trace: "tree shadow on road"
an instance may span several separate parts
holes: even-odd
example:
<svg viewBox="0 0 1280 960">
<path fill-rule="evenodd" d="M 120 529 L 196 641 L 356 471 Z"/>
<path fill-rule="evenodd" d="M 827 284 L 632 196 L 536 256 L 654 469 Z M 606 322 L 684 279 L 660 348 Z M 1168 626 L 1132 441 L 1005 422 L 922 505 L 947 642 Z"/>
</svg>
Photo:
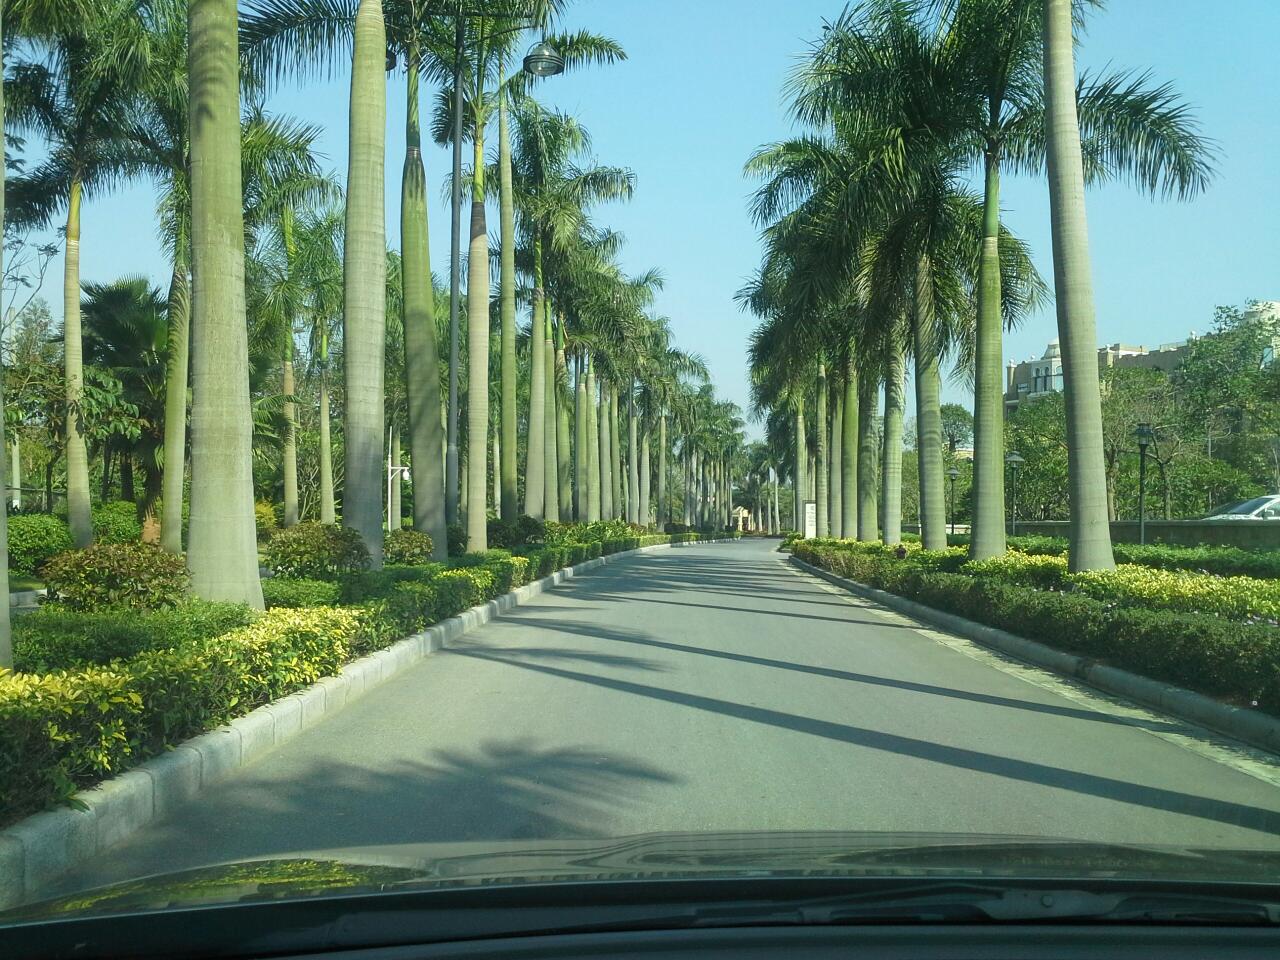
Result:
<svg viewBox="0 0 1280 960">
<path fill-rule="evenodd" d="M 597 676 L 513 659 L 505 661 L 519 668 L 748 721 L 866 748 L 910 757 L 1003 778 L 1280 836 L 1280 811 L 1066 769 L 1045 764 L 932 742 L 862 727 L 817 719 L 727 700 L 671 690 L 618 678 Z M 504 650 L 471 651 L 461 655 L 503 661 Z"/>
<path fill-rule="evenodd" d="M 273 753 L 129 841 L 65 878 L 54 892 L 78 890 L 95 885 L 203 865 L 315 850 L 422 843 L 606 837 L 602 829 L 622 812 L 646 804 L 647 788 L 680 783 L 680 776 L 639 759 L 606 754 L 588 743 L 570 747 L 544 747 L 529 738 L 484 741 L 473 751 L 443 748 L 430 751 L 422 760 L 381 766 L 314 760 L 277 765 Z"/>
</svg>

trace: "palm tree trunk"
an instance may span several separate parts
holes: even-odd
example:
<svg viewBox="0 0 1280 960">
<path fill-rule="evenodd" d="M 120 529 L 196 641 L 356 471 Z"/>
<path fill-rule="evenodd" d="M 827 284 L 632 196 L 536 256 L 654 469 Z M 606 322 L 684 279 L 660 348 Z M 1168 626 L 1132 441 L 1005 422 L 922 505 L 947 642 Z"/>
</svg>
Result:
<svg viewBox="0 0 1280 960">
<path fill-rule="evenodd" d="M 83 386 L 82 340 L 80 308 L 80 233 L 81 183 L 77 175 L 71 182 L 65 236 L 64 273 L 64 357 L 66 414 L 65 421 L 65 446 L 67 462 L 67 495 L 68 517 L 73 543 L 76 548 L 87 547 L 93 540 L 87 453 L 79 407 Z"/>
<path fill-rule="evenodd" d="M 1068 457 L 1068 497 L 1071 514 L 1068 555 L 1070 571 L 1113 569 L 1114 563 L 1106 505 L 1102 423 L 1096 347 L 1096 326 L 1076 96 L 1071 0 L 1046 0 L 1044 7 L 1044 61 L 1048 168 L 1058 329 L 1061 348 Z"/>
<path fill-rule="evenodd" d="M 400 529 L 402 513 L 402 480 L 400 472 L 396 471 L 392 477 L 388 510 L 388 532 Z M 389 453 L 392 459 L 392 467 L 399 467 L 402 462 L 402 452 L 400 428 L 397 424 L 393 423 L 390 433 L 389 444 Z"/>
<path fill-rule="evenodd" d="M 589 510 L 588 456 L 587 452 L 588 442 L 587 392 L 583 356 L 577 355 L 574 362 L 575 374 L 574 462 L 576 499 L 575 504 L 575 519 L 579 522 L 586 522 Z"/>
<path fill-rule="evenodd" d="M 545 519 L 558 522 L 560 518 L 559 503 L 559 487 L 557 393 L 555 354 L 551 326 L 552 311 L 550 302 L 544 299 L 544 316 L 541 321 L 542 331 L 542 353 L 545 381 L 544 385 L 543 430 L 543 457 L 544 509 Z"/>
<path fill-rule="evenodd" d="M 642 526 L 649 527 L 650 523 L 651 464 L 650 459 L 651 436 L 648 426 L 642 422 L 642 428 L 640 442 L 639 486 L 639 522 Z"/>
<path fill-rule="evenodd" d="M 571 388 L 563 339 L 563 320 L 562 316 L 555 352 L 555 365 L 557 372 L 556 439 L 559 506 L 560 521 L 568 522 L 574 518 L 574 489 L 575 478 L 572 455 L 572 431 L 569 408 L 572 397 L 569 392 Z"/>
<path fill-rule="evenodd" d="M 943 469 L 942 426 L 940 408 L 940 376 L 938 359 L 941 345 L 938 341 L 933 296 L 931 259 L 925 253 L 917 263 L 912 319 L 914 350 L 920 530 L 924 550 L 938 550 L 947 547 L 945 487 Z"/>
<path fill-rule="evenodd" d="M 586 370 L 585 404 L 587 416 L 583 431 L 586 439 L 586 469 L 588 496 L 587 501 L 588 509 L 587 522 L 595 522 L 601 519 L 603 507 L 601 475 L 602 465 L 599 415 L 596 402 L 596 383 L 590 356 L 584 358 Z"/>
<path fill-rule="evenodd" d="M 166 551 L 177 554 L 182 552 L 182 523 L 185 471 L 187 402 L 189 374 L 189 319 L 190 303 L 186 254 L 187 240 L 179 235 L 175 244 L 176 253 L 168 301 L 168 358 L 165 383 L 164 466 L 162 500 L 161 545 Z"/>
<path fill-rule="evenodd" d="M 781 533 L 780 499 L 778 473 L 776 468 L 771 468 L 773 476 L 773 524 L 771 528 L 771 533 L 777 534 Z"/>
<path fill-rule="evenodd" d="M 348 180 L 344 253 L 344 332 L 343 347 L 345 382 L 343 524 L 359 532 L 371 556 L 373 569 L 381 568 L 383 547 L 381 454 L 383 447 L 386 241 L 384 219 L 385 87 L 384 70 L 386 43 L 381 0 L 360 0 L 356 21 L 351 91 Z M 483 452 L 485 431 L 482 425 L 479 436 Z"/>
<path fill-rule="evenodd" d="M 857 469 L 858 519 L 857 539 L 861 541 L 873 541 L 878 539 L 877 478 L 878 453 L 876 439 L 876 419 L 878 411 L 878 385 L 874 377 L 864 375 L 859 378 L 858 391 L 859 418 L 858 429 L 858 445 L 859 449 Z"/>
<path fill-rule="evenodd" d="M 468 552 L 484 552 L 487 548 L 487 519 L 486 502 L 489 360 L 489 262 L 485 210 L 484 177 L 485 169 L 483 96 L 477 96 L 472 106 L 476 113 L 473 144 L 472 198 L 467 278 L 468 341 L 467 452 L 468 499 L 466 532 Z M 484 71 L 482 67 L 477 70 L 477 91 L 482 93 Z M 484 63 L 482 40 L 477 62 Z"/>
<path fill-rule="evenodd" d="M 975 368 L 974 449 L 972 495 L 973 512 L 969 555 L 975 559 L 984 559 L 1005 553 L 1005 529 L 1003 412 L 1001 276 L 999 250 L 999 196 L 1000 178 L 999 155 L 989 146 L 985 160 L 983 235 L 979 267 Z"/>
<path fill-rule="evenodd" d="M 667 426 L 667 417 L 664 411 L 659 417 L 658 463 L 657 488 L 657 523 L 660 530 L 665 529 L 665 525 L 669 522 L 669 515 L 667 489 L 667 457 L 668 449 Z"/>
<path fill-rule="evenodd" d="M 610 516 L 615 519 L 622 517 L 625 510 L 621 449 L 621 423 L 619 415 L 618 392 L 616 385 L 610 383 L 608 400 L 609 420 L 609 431 L 612 489 L 612 501 L 613 511 Z"/>
<path fill-rule="evenodd" d="M 885 383 L 885 411 L 883 435 L 883 457 L 881 502 L 883 511 L 882 538 L 887 545 L 901 543 L 901 516 L 903 429 L 905 398 L 904 393 L 905 358 L 901 350 L 895 350 L 891 359 Z"/>
<path fill-rule="evenodd" d="M 501 232 L 500 275 L 501 362 L 501 447 L 508 453 L 500 462 L 501 518 L 513 522 L 518 516 L 516 461 L 517 442 L 517 380 L 515 283 L 516 279 L 514 206 L 507 95 L 500 91 L 498 98 L 499 126 L 500 228 Z"/>
<path fill-rule="evenodd" d="M 448 558 L 443 456 L 445 440 L 442 413 L 434 292 L 431 275 L 425 171 L 421 150 L 420 115 L 420 85 L 417 67 L 419 46 L 412 42 L 408 50 L 406 132 L 406 154 L 402 177 L 401 222 L 404 346 L 409 442 L 413 490 L 413 528 L 432 537 L 432 558 L 440 562 Z M 332 493 L 325 496 L 322 471 L 321 511 L 328 505 L 332 514 Z M 327 410 L 321 423 L 327 424 Z"/>
<path fill-rule="evenodd" d="M 858 491 L 857 487 L 859 454 L 859 401 L 857 372 L 853 357 L 853 348 L 851 343 L 849 358 L 846 363 L 844 386 L 844 399 L 842 415 L 841 462 L 841 501 L 842 505 L 840 536 L 845 539 L 857 538 L 858 510 Z"/>
<path fill-rule="evenodd" d="M 627 404 L 628 436 L 628 494 L 627 498 L 628 520 L 633 524 L 642 524 L 640 508 L 640 472 L 638 427 L 634 399 L 634 383 L 628 390 Z"/>
<path fill-rule="evenodd" d="M 530 324 L 529 349 L 530 377 L 529 402 L 526 443 L 525 502 L 525 515 L 541 519 L 545 518 L 545 401 L 546 376 L 545 357 L 541 334 L 544 296 L 540 237 L 534 237 L 534 261 L 535 283 Z"/>
<path fill-rule="evenodd" d="M 283 489 L 283 523 L 285 527 L 294 526 L 298 521 L 298 488 L 297 465 L 296 414 L 295 404 L 292 399 L 286 399 L 283 411 L 285 422 L 285 432 L 282 455 Z M 282 363 L 282 390 L 286 398 L 292 398 L 295 392 L 294 371 L 292 356 L 292 332 L 290 332 L 289 342 L 286 348 L 288 352 Z"/>
<path fill-rule="evenodd" d="M 807 487 L 806 467 L 807 457 L 806 429 L 803 400 L 796 400 L 795 415 L 795 468 L 793 481 L 795 490 L 793 508 L 795 524 L 795 529 L 803 535 L 805 531 L 805 522 L 804 501 L 806 497 Z"/>
<path fill-rule="evenodd" d="M 136 493 L 134 481 L 133 462 L 131 455 L 127 449 L 120 452 L 120 478 L 121 500 L 132 503 L 136 503 Z"/>
<path fill-rule="evenodd" d="M 843 410 L 844 404 L 842 391 L 833 391 L 833 413 L 831 417 L 828 496 L 829 500 L 829 536 L 840 538 L 843 518 L 843 487 L 842 483 L 843 449 Z"/>
<path fill-rule="evenodd" d="M 191 0 L 189 7 L 190 169 L 192 240 L 192 474 L 188 558 L 193 592 L 204 599 L 245 603 L 260 610 L 263 604 L 258 565 L 252 469 L 252 425 L 245 304 L 237 6 L 235 0 Z M 377 37 L 379 73 L 384 43 Z M 380 332 L 375 342 L 380 355 L 383 341 Z M 384 297 L 382 282 L 376 288 L 379 300 Z M 373 457 L 375 471 L 381 458 Z"/>
<path fill-rule="evenodd" d="M 494 464 L 501 464 L 501 431 L 502 425 L 500 421 L 495 421 L 492 432 L 492 455 Z M 500 471 L 495 471 L 492 478 L 493 488 L 493 500 L 495 511 L 501 516 L 503 502 Z"/>
<path fill-rule="evenodd" d="M 819 363 L 815 417 L 815 426 L 817 443 L 815 479 L 816 485 L 817 534 L 819 538 L 827 538 L 829 531 L 828 479 L 829 475 L 828 454 L 829 425 L 827 415 L 828 388 L 824 363 Z"/>
<path fill-rule="evenodd" d="M 601 502 L 600 513 L 601 519 L 612 519 L 614 515 L 613 508 L 612 449 L 610 438 L 609 393 L 603 377 L 600 382 L 598 412 L 600 498 Z"/>
<path fill-rule="evenodd" d="M 11 669 L 13 665 L 9 586 L 7 524 L 8 509 L 0 510 L 0 554 L 5 562 L 0 565 L 0 669 Z M 0 225 L 4 220 L 5 145 L 3 136 L 4 92 L 0 83 Z M 0 357 L 0 424 L 4 423 L 4 366 Z M 0 77 L 4 76 L 3 45 L 3 32 L 0 26 Z M 0 448 L 0 477 L 5 473 L 5 451 Z M 20 496 L 20 479 L 14 483 L 15 496 Z M 0 275 L 3 267 L 3 250 L 0 246 Z M 0 25 L 3 20 L 3 5 L 0 3 Z M 18 440 L 15 432 L 14 451 L 18 451 Z"/>
<path fill-rule="evenodd" d="M 322 332 L 320 339 L 319 364 L 320 364 L 318 409 L 319 415 L 319 485 L 320 521 L 324 524 L 334 524 L 336 520 L 333 471 L 329 392 L 328 387 L 328 335 Z"/>
</svg>

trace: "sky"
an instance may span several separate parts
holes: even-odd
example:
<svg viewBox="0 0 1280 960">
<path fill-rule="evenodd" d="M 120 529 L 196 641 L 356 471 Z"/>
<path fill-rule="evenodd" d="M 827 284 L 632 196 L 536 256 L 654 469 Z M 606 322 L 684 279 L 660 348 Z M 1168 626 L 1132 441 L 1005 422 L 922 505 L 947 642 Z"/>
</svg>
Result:
<svg viewBox="0 0 1280 960">
<path fill-rule="evenodd" d="M 745 346 L 754 318 L 740 310 L 733 296 L 760 262 L 759 230 L 747 213 L 754 182 L 742 176 L 743 163 L 759 146 L 802 132 L 791 122 L 782 93 L 785 80 L 826 19 L 839 15 L 842 3 L 803 0 L 579 0 L 571 4 L 563 25 L 609 35 L 625 47 L 626 63 L 565 74 L 542 83 L 539 98 L 577 116 L 590 132 L 597 162 L 632 168 L 638 185 L 631 202 L 598 207 L 594 220 L 626 234 L 622 263 L 632 274 L 657 266 L 666 280 L 655 309 L 670 318 L 678 344 L 706 359 L 718 392 L 747 410 L 749 393 Z M 1099 341 L 1155 346 L 1210 329 L 1215 306 L 1280 298 L 1280 124 L 1276 123 L 1274 43 L 1280 32 L 1280 1 L 1224 0 L 1209 17 L 1204 0 L 1122 0 L 1093 15 L 1077 57 L 1081 70 L 1142 69 L 1176 86 L 1219 151 L 1216 181 L 1207 193 L 1186 203 L 1151 200 L 1123 183 L 1092 189 L 1087 195 Z M 141 182 L 88 204 L 83 214 L 82 278 L 93 282 L 141 272 L 165 289 L 170 275 L 154 227 L 154 188 Z M 345 180 L 349 74 L 279 87 L 267 107 L 319 125 L 323 162 Z M 1001 201 L 1005 224 L 1029 243 L 1042 275 L 1052 278 L 1047 185 L 1040 177 L 1005 177 Z M 398 247 L 399 179 L 404 147 L 404 81 L 395 76 L 388 84 L 387 217 L 389 244 Z M 447 150 L 426 151 L 433 271 L 447 274 L 450 213 L 441 189 L 451 164 Z M 1005 337 L 1006 360 L 1039 356 L 1057 330 L 1051 305 Z M 43 292 L 58 317 L 61 258 L 52 262 Z M 964 385 L 950 382 L 943 399 L 968 404 L 971 399 Z"/>
</svg>

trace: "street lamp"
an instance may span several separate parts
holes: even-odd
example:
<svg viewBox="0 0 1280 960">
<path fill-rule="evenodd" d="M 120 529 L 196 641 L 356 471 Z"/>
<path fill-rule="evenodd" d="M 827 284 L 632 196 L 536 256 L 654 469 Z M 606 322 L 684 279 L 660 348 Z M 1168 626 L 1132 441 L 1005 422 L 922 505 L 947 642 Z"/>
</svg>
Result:
<svg viewBox="0 0 1280 960">
<path fill-rule="evenodd" d="M 458 410 L 459 322 L 461 287 L 462 153 L 463 118 L 463 95 L 461 81 L 464 53 L 464 21 L 468 18 L 485 18 L 489 13 L 465 11 L 460 1 L 455 12 L 454 105 L 452 205 L 450 265 L 451 271 L 450 311 L 450 347 L 446 449 L 446 516 L 449 523 L 457 521 L 459 490 Z M 534 45 L 525 57 L 523 67 L 525 72 L 538 77 L 552 76 L 563 72 L 565 65 L 564 57 L 546 40 Z M 527 15 L 503 19 L 527 20 L 517 27 L 487 35 L 489 40 L 532 27 L 535 16 Z"/>
<path fill-rule="evenodd" d="M 1017 470 L 1025 463 L 1025 459 L 1016 452 L 1010 452 L 1004 460 L 1010 469 L 1012 478 L 1011 487 L 1011 536 L 1016 536 L 1017 500 Z"/>
<path fill-rule="evenodd" d="M 1139 475 L 1139 539 L 1140 545 L 1145 545 L 1145 478 L 1146 468 L 1145 464 L 1147 448 L 1155 439 L 1154 429 L 1150 423 L 1142 422 L 1137 425 L 1135 432 L 1140 454 Z"/>
<path fill-rule="evenodd" d="M 956 482 L 961 473 L 956 466 L 952 465 L 948 470 L 947 475 L 950 481 L 950 532 L 953 537 L 955 534 L 955 498 Z"/>
</svg>

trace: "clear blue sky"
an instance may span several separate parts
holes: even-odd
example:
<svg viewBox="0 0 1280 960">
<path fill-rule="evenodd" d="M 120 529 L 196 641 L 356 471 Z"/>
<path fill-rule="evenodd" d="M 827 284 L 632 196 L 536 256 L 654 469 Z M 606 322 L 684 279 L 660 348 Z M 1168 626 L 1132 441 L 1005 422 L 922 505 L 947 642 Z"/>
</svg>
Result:
<svg viewBox="0 0 1280 960">
<path fill-rule="evenodd" d="M 719 392 L 746 408 L 748 397 L 744 344 L 753 319 L 739 311 L 732 297 L 759 260 L 758 235 L 745 210 L 752 186 L 741 174 L 743 162 L 757 146 L 793 132 L 780 95 L 783 80 L 824 19 L 840 13 L 840 3 L 791 0 L 577 0 L 565 24 L 611 35 L 627 48 L 628 63 L 555 78 L 543 85 L 544 98 L 579 116 L 592 134 L 599 162 L 629 166 L 637 173 L 637 195 L 630 204 L 601 208 L 596 219 L 623 231 L 629 240 L 623 260 L 633 272 L 657 265 L 667 278 L 658 309 L 671 318 L 680 343 L 707 358 Z M 1280 4 L 1274 0 L 1232 0 L 1211 12 L 1202 0 L 1123 0 L 1094 16 L 1079 57 L 1081 67 L 1151 68 L 1157 80 L 1170 80 L 1196 106 L 1203 128 L 1221 150 L 1218 179 L 1209 193 L 1190 203 L 1153 202 L 1120 185 L 1093 190 L 1089 203 L 1100 340 L 1154 345 L 1208 329 L 1216 305 L 1280 297 L 1280 124 L 1276 124 L 1275 42 L 1280 33 Z M 107 280 L 126 273 L 146 272 L 163 286 L 169 276 L 154 232 L 152 188 L 142 183 L 85 208 L 81 264 L 85 280 Z M 345 179 L 348 79 L 282 88 L 269 106 L 299 116 L 323 126 L 326 161 Z M 1007 225 L 1030 242 L 1042 273 L 1051 278 L 1047 190 L 1041 180 L 1009 178 L 1002 195 Z M 387 183 L 389 241 L 398 246 L 398 188 L 403 149 L 403 80 L 389 85 Z M 447 152 L 434 150 L 426 155 L 430 185 L 433 270 L 447 271 L 449 214 L 439 189 L 450 166 Z M 1037 357 L 1056 330 L 1051 308 L 1006 337 L 1006 358 Z M 58 315 L 61 260 L 53 264 L 44 293 Z M 952 385 L 945 398 L 968 403 L 964 388 Z"/>
</svg>

